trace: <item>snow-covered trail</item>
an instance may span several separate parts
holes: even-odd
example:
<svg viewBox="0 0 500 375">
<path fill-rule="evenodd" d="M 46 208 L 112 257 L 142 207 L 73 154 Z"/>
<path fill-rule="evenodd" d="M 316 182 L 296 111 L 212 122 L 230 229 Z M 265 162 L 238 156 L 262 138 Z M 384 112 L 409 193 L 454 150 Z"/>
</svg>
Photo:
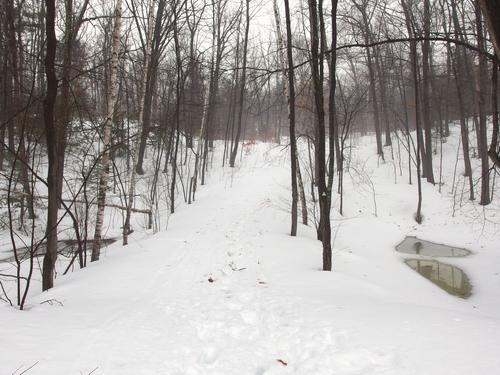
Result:
<svg viewBox="0 0 500 375">
<path fill-rule="evenodd" d="M 184 206 L 172 217 L 167 231 L 136 242 L 125 248 L 113 245 L 101 262 L 57 281 L 57 287 L 32 299 L 32 307 L 27 313 L 5 308 L 1 315 L 4 334 L 0 335 L 0 374 L 9 374 L 37 363 L 27 374 L 286 374 L 471 374 L 475 373 L 494 374 L 500 369 L 500 319 L 473 310 L 469 304 L 440 292 L 427 298 L 411 292 L 413 286 L 422 287 L 422 278 L 416 276 L 387 248 L 388 256 L 375 263 L 360 250 L 336 251 L 334 273 L 320 272 L 321 250 L 312 229 L 301 226 L 299 238 L 288 237 L 289 220 L 280 197 L 287 193 L 288 171 L 279 161 L 269 162 L 265 152 L 256 152 L 245 169 L 216 173 L 192 206 Z M 373 268 L 374 278 L 353 276 L 353 268 L 367 276 Z M 63 306 L 38 303 L 48 299 L 57 299 Z M 410 292 L 404 293 L 400 285 L 406 283 Z M 436 287 L 424 283 L 423 290 Z M 352 243 L 361 241 L 353 236 Z"/>
</svg>

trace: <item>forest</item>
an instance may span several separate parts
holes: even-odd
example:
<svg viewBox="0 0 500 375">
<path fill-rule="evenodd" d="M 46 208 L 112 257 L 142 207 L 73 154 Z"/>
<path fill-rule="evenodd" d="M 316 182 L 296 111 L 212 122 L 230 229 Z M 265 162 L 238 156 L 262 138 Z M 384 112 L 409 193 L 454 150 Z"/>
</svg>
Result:
<svg viewBox="0 0 500 375">
<path fill-rule="evenodd" d="M 16 374 L 229 374 L 237 372 L 256 374 L 390 374 L 495 373 L 500 370 L 500 317 L 499 188 L 496 179 L 500 170 L 498 65 L 500 53 L 500 1 L 496 0 L 272 0 L 2 0 L 0 8 L 0 318 L 3 327 L 1 373 Z M 398 254 L 406 241 L 411 241 L 411 259 Z M 471 354 L 464 350 L 464 343 L 479 343 Z M 425 283 L 408 266 L 436 284 Z M 423 335 L 421 347 L 415 344 L 414 335 Z M 435 245 L 434 253 L 426 253 L 427 244 Z M 449 243 L 453 255 L 443 252 Z"/>
</svg>

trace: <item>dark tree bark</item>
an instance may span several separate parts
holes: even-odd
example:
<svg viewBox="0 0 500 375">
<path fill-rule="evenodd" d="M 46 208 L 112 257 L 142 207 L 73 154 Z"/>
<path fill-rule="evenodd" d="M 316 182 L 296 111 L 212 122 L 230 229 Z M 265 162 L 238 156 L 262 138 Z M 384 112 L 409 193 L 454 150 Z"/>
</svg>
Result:
<svg viewBox="0 0 500 375">
<path fill-rule="evenodd" d="M 497 168 L 500 168 L 500 153 L 498 149 L 498 136 L 499 130 L 497 104 L 497 89 L 498 67 L 498 60 L 500 57 L 500 0 L 479 0 L 479 2 L 487 23 L 489 32 L 493 43 L 496 55 L 496 59 L 493 64 L 492 83 L 492 101 L 493 123 L 493 132 L 488 154 Z"/>
<path fill-rule="evenodd" d="M 329 168 L 327 191 L 329 212 L 331 209 L 331 198 L 333 190 L 334 162 L 335 158 L 337 160 L 338 172 L 340 173 L 342 164 L 339 137 L 339 128 L 337 118 L 337 111 L 335 98 L 336 92 L 336 71 L 337 55 L 336 51 L 337 43 L 337 10 L 338 0 L 332 0 L 332 15 L 331 17 L 332 29 L 331 33 L 332 41 L 331 51 L 329 63 L 329 130 Z"/>
<path fill-rule="evenodd" d="M 431 113 L 430 90 L 430 80 L 432 79 L 430 75 L 430 41 L 427 39 L 422 42 L 422 116 L 424 131 L 425 148 L 424 161 L 424 177 L 426 177 L 428 182 L 434 184 L 435 180 L 434 179 L 432 153 L 432 124 Z M 424 0 L 424 18 L 423 22 L 424 38 L 430 38 L 430 0 Z"/>
<path fill-rule="evenodd" d="M 465 90 L 464 78 L 466 74 L 464 71 L 466 57 L 464 47 L 460 46 L 456 46 L 455 56 L 455 60 L 453 65 L 455 76 L 460 117 L 460 124 L 462 143 L 462 147 L 464 162 L 464 176 L 468 177 L 469 185 L 469 199 L 474 201 L 474 188 L 469 150 L 469 142 L 468 127 L 466 122 L 465 103 L 464 96 Z M 453 1 L 451 4 L 452 12 L 452 17 L 454 25 L 456 39 L 459 39 L 461 30 L 457 13 L 456 5 Z"/>
<path fill-rule="evenodd" d="M 316 115 L 316 146 L 315 151 L 317 168 L 318 174 L 317 179 L 318 197 L 320 209 L 320 216 L 318 232 L 318 239 L 322 240 L 323 254 L 323 270 L 330 271 L 332 266 L 331 231 L 329 203 L 326 183 L 325 178 L 326 174 L 325 165 L 325 122 L 323 84 L 324 76 L 323 78 L 322 60 L 320 57 L 320 36 L 318 15 L 322 12 L 321 6 L 319 10 L 316 0 L 308 0 L 309 10 L 309 14 L 311 47 L 311 58 L 312 78 Z"/>
<path fill-rule="evenodd" d="M 406 1 L 402 0 L 401 3 L 405 17 L 405 21 L 408 34 L 409 38 L 414 38 L 417 36 L 414 25 L 415 23 L 411 7 L 411 1 Z M 427 173 L 425 160 L 427 160 L 426 151 L 424 142 L 424 138 L 422 126 L 418 126 L 416 129 L 416 135 L 418 143 L 420 144 L 419 151 L 421 167 L 419 171 L 419 176 L 425 177 Z M 412 69 L 414 68 L 416 72 L 412 72 L 414 79 L 414 84 L 417 84 L 420 75 L 419 72 L 419 66 L 416 62 L 414 65 L 412 61 Z M 415 99 L 415 103 L 419 105 L 419 110 L 416 114 L 416 116 L 421 116 L 421 97 L 417 97 Z M 418 59 L 417 50 L 416 49 L 413 58 L 417 61 Z M 419 88 L 415 88 L 418 90 L 413 91 L 421 96 Z M 410 45 L 410 54 L 413 53 Z M 416 43 L 416 41 L 414 40 L 409 43 Z M 420 118 L 416 119 L 416 121 L 420 121 Z"/>
<path fill-rule="evenodd" d="M 478 55 L 479 61 L 479 69 L 477 81 L 479 119 L 478 140 L 478 152 L 481 159 L 481 186 L 480 205 L 486 205 L 490 203 L 489 164 L 489 160 L 487 150 L 487 123 L 486 119 L 487 97 L 486 87 L 487 85 L 487 65 L 486 56 L 482 54 Z M 475 5 L 476 17 L 477 43 L 479 48 L 485 50 L 485 42 L 481 10 L 477 1 Z"/>
<path fill-rule="evenodd" d="M 16 76 L 19 72 L 17 64 L 17 57 L 18 45 L 17 47 L 14 19 L 14 5 L 12 0 L 6 0 L 4 4 L 5 22 L 6 54 L 6 86 L 6 90 L 4 94 L 6 97 L 6 111 L 9 116 L 14 113 L 16 105 L 15 100 L 17 90 L 15 86 L 19 86 L 19 82 Z M 14 118 L 13 118 L 7 123 L 8 137 L 8 146 L 10 150 L 14 150 L 15 146 L 15 136 L 16 128 Z"/>
<path fill-rule="evenodd" d="M 304 225 L 308 225 L 308 213 L 307 200 L 306 198 L 304 184 L 300 167 L 300 163 L 298 157 L 296 162 L 297 168 L 297 181 L 299 193 L 299 196 L 301 204 L 302 222 Z"/>
<path fill-rule="evenodd" d="M 491 103 L 493 115 L 492 116 L 492 124 L 493 126 L 492 137 L 489 149 L 488 150 L 488 154 L 490 158 L 494 163 L 497 168 L 500 168 L 500 159 L 498 146 L 499 128 L 498 100 L 497 94 L 498 84 L 498 64 L 494 61 L 492 71 L 492 82 Z"/>
<path fill-rule="evenodd" d="M 420 95 L 419 91 L 417 46 L 415 40 L 410 43 L 410 55 L 412 74 L 414 87 L 415 105 L 415 122 L 417 137 L 416 161 L 417 169 L 417 186 L 418 190 L 417 207 L 415 218 L 416 222 L 420 224 L 422 221 L 422 200 L 421 177 L 421 148 L 423 147 L 421 134 L 422 134 L 420 118 Z M 401 0 L 401 4 L 404 10 L 407 28 L 409 35 L 411 36 L 413 32 L 411 28 L 410 16 L 410 12 L 408 7 L 404 0 Z"/>
<path fill-rule="evenodd" d="M 61 115 L 60 122 L 58 126 L 59 130 L 59 137 L 58 141 L 59 145 L 58 149 L 59 159 L 59 167 L 57 181 L 58 194 L 61 200 L 62 196 L 64 173 L 64 163 L 66 147 L 66 134 L 71 121 L 71 107 L 70 76 L 72 65 L 73 29 L 73 0 L 65 0 L 65 31 L 63 47 L 63 66 L 61 80 Z M 59 199 L 59 207 L 61 206 L 61 202 Z"/>
<path fill-rule="evenodd" d="M 384 160 L 384 154 L 383 150 L 381 132 L 380 117 L 376 91 L 376 74 L 373 61 L 372 52 L 370 47 L 366 47 L 367 64 L 369 75 L 369 87 L 372 106 L 376 139 L 377 147 L 377 154 Z M 363 32 L 365 45 L 369 45 L 371 42 L 371 32 L 367 9 L 368 2 L 365 0 L 360 0 L 360 3 L 354 1 L 354 5 L 360 12 L 362 16 L 364 32 Z"/>
<path fill-rule="evenodd" d="M 377 74 L 379 79 L 380 101 L 382 112 L 381 118 L 383 119 L 385 136 L 384 146 L 392 146 L 391 133 L 391 129 L 388 112 L 388 96 L 386 90 L 386 80 L 387 72 L 385 71 L 385 67 L 381 60 L 380 52 L 380 48 L 375 48 L 376 54 L 374 55 L 374 59 L 377 70 Z"/>
<path fill-rule="evenodd" d="M 61 81 L 60 99 L 61 112 L 60 121 L 58 125 L 59 133 L 58 146 L 59 162 L 59 166 L 57 182 L 58 186 L 58 195 L 62 200 L 62 195 L 64 174 L 65 154 L 66 150 L 68 133 L 72 118 L 73 96 L 70 84 L 73 67 L 73 47 L 83 20 L 84 15 L 88 6 L 89 0 L 85 0 L 82 5 L 77 17 L 74 19 L 74 13 L 73 0 L 65 0 L 65 29 L 63 49 L 63 63 Z M 61 200 L 59 206 L 61 208 Z"/>
<path fill-rule="evenodd" d="M 178 164 L 177 158 L 180 136 L 180 108 L 182 101 L 184 83 L 182 65 L 182 59 L 181 57 L 178 31 L 179 23 L 178 16 L 180 12 L 178 8 L 178 4 L 175 4 L 173 9 L 174 15 L 174 25 L 173 29 L 174 45 L 176 60 L 176 101 L 174 118 L 175 116 L 175 144 L 172 157 L 172 177 L 170 189 L 170 211 L 173 215 L 175 211 L 175 193 Z"/>
<path fill-rule="evenodd" d="M 500 0 L 478 0 L 485 17 L 484 17 L 487 23 L 488 28 L 497 57 L 500 57 Z"/>
<path fill-rule="evenodd" d="M 54 117 L 54 109 L 56 100 L 58 84 L 55 69 L 55 60 L 57 45 L 57 41 L 55 31 L 55 25 L 56 13 L 55 0 L 45 0 L 46 10 L 45 26 L 46 32 L 46 47 L 45 64 L 46 84 L 47 82 L 46 94 L 43 103 L 43 114 L 47 147 L 48 161 L 48 201 L 46 230 L 47 244 L 47 248 L 43 262 L 42 289 L 46 290 L 53 287 L 55 269 L 55 265 L 57 258 L 57 241 L 58 211 L 59 201 L 57 180 L 59 167 L 59 155 L 58 144 L 59 136 L 57 127 Z"/>
<path fill-rule="evenodd" d="M 207 160 L 209 148 L 209 144 L 213 143 L 212 120 L 214 116 L 216 101 L 219 89 L 219 85 L 220 69 L 226 42 L 225 33 L 226 35 L 227 30 L 221 30 L 221 26 L 223 14 L 223 7 L 221 10 L 221 4 L 218 2 L 213 5 L 214 16 L 212 25 L 213 29 L 213 33 L 212 37 L 215 45 L 215 50 L 212 56 L 210 75 L 210 80 L 208 94 L 208 104 L 205 115 L 206 119 L 204 134 L 199 135 L 203 138 L 203 157 L 201 173 L 201 185 L 205 185 L 205 174 L 207 166 Z M 227 3 L 225 1 L 223 5 L 224 7 Z"/>
<path fill-rule="evenodd" d="M 24 104 L 23 92 L 23 56 L 22 51 L 18 51 L 21 36 L 18 31 L 16 36 L 16 29 L 21 28 L 14 23 L 15 9 L 12 0 L 5 1 L 5 21 L 6 55 L 5 78 L 6 82 L 4 95 L 5 115 L 9 132 L 9 145 L 10 145 L 16 137 L 18 141 L 19 150 L 16 154 L 14 165 L 15 169 L 19 169 L 19 175 L 27 201 L 29 218 L 34 218 L 33 200 L 27 165 L 29 155 L 26 146 L 26 118 L 21 119 L 15 115 L 21 108 Z M 24 207 L 21 210 L 21 224 L 23 216 Z M 13 151 L 13 146 L 8 147 Z M 19 158 L 20 163 L 16 164 Z M 13 114 L 13 118 L 8 118 Z"/>
<path fill-rule="evenodd" d="M 289 118 L 290 147 L 291 169 L 292 204 L 291 215 L 291 235 L 296 237 L 297 231 L 297 213 L 298 197 L 297 174 L 297 149 L 295 123 L 296 118 L 295 113 L 295 84 L 292 43 L 291 16 L 290 18 L 289 0 L 284 0 L 285 6 L 285 13 L 287 36 L 286 46 L 288 66 L 288 96 Z"/>
<path fill-rule="evenodd" d="M 147 141 L 150 132 L 153 96 L 157 81 L 157 73 L 160 55 L 165 46 L 165 40 L 166 36 L 170 30 L 170 25 L 165 25 L 165 14 L 166 0 L 160 0 L 158 3 L 152 40 L 151 43 L 151 57 L 148 66 L 143 68 L 147 69 L 146 85 L 144 93 L 143 113 L 142 124 L 141 123 L 142 128 L 139 146 L 136 167 L 136 173 L 140 175 L 144 175 L 143 165 Z"/>
<path fill-rule="evenodd" d="M 417 50 L 416 43 L 412 41 L 410 48 L 411 48 L 412 62 L 412 68 L 414 83 L 415 107 L 415 117 L 416 131 L 418 135 L 419 131 L 421 134 L 420 109 L 420 105 L 419 92 L 418 73 Z M 423 146 L 422 141 L 422 137 L 417 136 L 417 148 L 416 153 L 418 196 L 417 205 L 417 209 L 415 219 L 417 223 L 421 224 L 422 220 L 422 199 L 421 174 L 421 163 L 420 150 Z"/>
<path fill-rule="evenodd" d="M 230 167 L 234 167 L 241 135 L 242 125 L 242 118 L 244 106 L 247 66 L 248 37 L 250 25 L 250 15 L 249 6 L 250 0 L 245 0 L 246 4 L 246 20 L 244 41 L 242 59 L 243 57 L 240 84 L 239 107 L 237 121 L 237 127 L 232 150 L 230 157 L 229 163 Z"/>
</svg>

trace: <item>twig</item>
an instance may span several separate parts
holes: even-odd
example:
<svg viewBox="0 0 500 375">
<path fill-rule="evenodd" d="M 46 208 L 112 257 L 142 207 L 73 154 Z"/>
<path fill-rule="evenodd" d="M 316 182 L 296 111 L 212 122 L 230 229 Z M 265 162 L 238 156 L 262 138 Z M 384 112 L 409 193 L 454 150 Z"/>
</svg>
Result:
<svg viewBox="0 0 500 375">
<path fill-rule="evenodd" d="M 25 370 L 22 372 L 18 374 L 20 375 L 27 373 L 30 370 L 34 368 L 39 362 L 38 360 L 37 362 L 36 362 Z M 14 372 L 13 374 L 15 374 Z"/>
<path fill-rule="evenodd" d="M 40 304 L 48 303 L 50 305 L 54 305 L 54 303 L 56 303 L 60 306 L 64 306 L 62 302 L 61 302 L 56 299 L 50 299 L 40 302 Z"/>
<path fill-rule="evenodd" d="M 1 299 L 7 302 L 8 301 L 11 307 L 12 305 L 13 307 L 13 304 L 11 300 L 8 296 L 1 280 L 0 281 L 0 286 L 4 295 L 6 299 L 5 299 L 1 297 L 0 298 Z"/>
<path fill-rule="evenodd" d="M 18 279 L 18 278 L 23 280 L 27 281 L 27 278 L 23 276 L 21 276 L 6 274 L 0 273 L 0 276 L 3 277 L 13 278 Z"/>
</svg>

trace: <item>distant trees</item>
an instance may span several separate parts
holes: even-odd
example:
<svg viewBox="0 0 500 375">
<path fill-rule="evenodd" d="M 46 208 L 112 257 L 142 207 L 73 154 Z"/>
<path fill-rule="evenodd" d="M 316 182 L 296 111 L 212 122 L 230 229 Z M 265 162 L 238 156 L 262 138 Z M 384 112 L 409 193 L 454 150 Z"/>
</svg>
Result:
<svg viewBox="0 0 500 375">
<path fill-rule="evenodd" d="M 364 43 L 366 46 L 366 55 L 370 86 L 370 100 L 372 104 L 374 124 L 377 147 L 377 154 L 384 160 L 384 153 L 382 143 L 378 98 L 376 86 L 375 65 L 372 58 L 372 54 L 371 49 L 373 48 L 369 46 L 372 42 L 372 34 L 368 12 L 368 6 L 371 2 L 368 0 L 359 0 L 359 2 L 353 1 L 354 6 L 358 9 L 361 15 L 361 25 L 364 38 Z"/>
</svg>

